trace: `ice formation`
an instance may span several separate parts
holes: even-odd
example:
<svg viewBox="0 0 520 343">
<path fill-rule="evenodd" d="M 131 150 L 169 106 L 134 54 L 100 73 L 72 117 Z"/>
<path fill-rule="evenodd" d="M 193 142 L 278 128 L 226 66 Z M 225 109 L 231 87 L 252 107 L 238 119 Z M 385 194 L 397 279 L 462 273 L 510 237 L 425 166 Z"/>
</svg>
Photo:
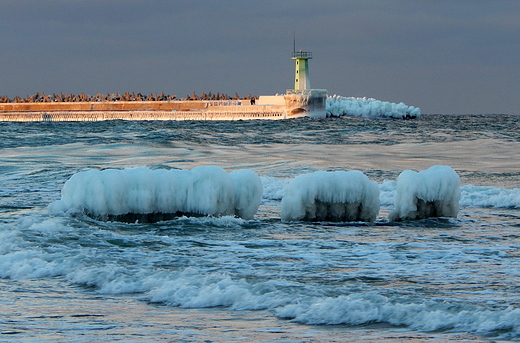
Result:
<svg viewBox="0 0 520 343">
<path fill-rule="evenodd" d="M 129 221 L 156 221 L 182 215 L 209 215 L 213 216 L 236 215 L 245 219 L 252 219 L 259 208 L 263 188 L 260 177 L 252 170 L 239 170 L 228 173 L 218 166 L 199 166 L 191 170 L 167 169 L 152 170 L 144 167 L 124 169 L 91 170 L 77 173 L 66 182 L 61 192 L 61 199 L 50 204 L 47 209 L 53 213 L 65 212 L 71 210 L 80 210 L 97 219 L 103 219 Z"/>
<path fill-rule="evenodd" d="M 395 201 L 395 207 L 388 217 L 389 221 L 416 220 L 434 217 L 457 217 L 459 210 L 459 201 L 461 196 L 460 181 L 459 175 L 451 168 L 447 166 L 434 166 L 426 170 L 419 172 L 408 170 L 403 171 L 397 179 L 397 187 Z"/>
<path fill-rule="evenodd" d="M 327 115 L 328 117 L 332 116 L 336 117 L 343 116 L 354 116 L 366 118 L 393 118 L 408 119 L 420 117 L 420 109 L 413 106 L 408 106 L 401 102 L 397 104 L 370 98 L 343 97 L 343 96 L 334 95 L 327 98 L 326 107 Z"/>
<path fill-rule="evenodd" d="M 343 221 L 347 222 L 360 221 L 373 222 L 378 215 L 380 206 L 379 199 L 379 187 L 377 183 L 369 180 L 367 176 L 359 171 L 344 171 L 328 172 L 320 171 L 313 173 L 300 175 L 291 181 L 287 187 L 287 195 L 282 199 L 281 208 L 281 218 L 285 221 Z"/>
</svg>

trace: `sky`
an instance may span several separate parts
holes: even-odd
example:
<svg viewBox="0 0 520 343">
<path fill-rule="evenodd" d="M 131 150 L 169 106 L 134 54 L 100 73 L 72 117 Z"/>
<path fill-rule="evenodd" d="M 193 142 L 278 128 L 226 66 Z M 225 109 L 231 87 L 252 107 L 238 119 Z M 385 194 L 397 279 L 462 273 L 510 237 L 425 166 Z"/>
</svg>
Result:
<svg viewBox="0 0 520 343">
<path fill-rule="evenodd" d="M 311 88 L 328 89 L 329 95 L 364 97 L 419 107 L 423 114 L 463 114 L 520 113 L 520 0 L 228 0 L 224 1 L 210 0 L 3 0 L 0 13 L 0 95 L 24 97 L 38 92 L 53 93 L 88 94 L 124 92 L 175 94 L 179 99 L 195 92 L 262 95 L 281 94 L 294 86 L 293 38 L 296 37 L 296 50 L 311 51 L 314 57 L 309 62 Z"/>
</svg>

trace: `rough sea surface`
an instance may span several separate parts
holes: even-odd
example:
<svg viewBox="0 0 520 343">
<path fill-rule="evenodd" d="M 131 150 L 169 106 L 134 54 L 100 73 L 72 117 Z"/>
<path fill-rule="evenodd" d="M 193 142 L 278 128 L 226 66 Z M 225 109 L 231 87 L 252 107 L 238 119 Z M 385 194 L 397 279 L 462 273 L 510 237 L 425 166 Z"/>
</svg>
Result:
<svg viewBox="0 0 520 343">
<path fill-rule="evenodd" d="M 112 341 L 137 342 L 354 342 L 408 341 L 423 342 L 471 342 L 520 339 L 520 115 L 425 115 L 416 120 L 374 120 L 351 117 L 317 120 L 210 122 L 82 122 L 0 123 L 0 342 L 89 342 Z M 201 165 L 217 165 L 229 171 L 247 168 L 261 175 L 264 191 L 261 206 L 254 220 L 248 221 L 232 217 L 181 218 L 153 224 L 100 222 L 79 214 L 52 215 L 46 210 L 49 203 L 59 199 L 62 186 L 74 173 L 90 169 L 140 167 L 189 169 Z M 287 185 L 294 176 L 320 170 L 360 170 L 380 185 L 381 210 L 375 224 L 281 222 L 279 209 Z M 457 218 L 443 218 L 391 224 L 385 219 L 393 207 L 396 177 L 406 169 L 420 171 L 435 165 L 449 165 L 460 175 L 462 184 L 461 210 Z"/>
</svg>

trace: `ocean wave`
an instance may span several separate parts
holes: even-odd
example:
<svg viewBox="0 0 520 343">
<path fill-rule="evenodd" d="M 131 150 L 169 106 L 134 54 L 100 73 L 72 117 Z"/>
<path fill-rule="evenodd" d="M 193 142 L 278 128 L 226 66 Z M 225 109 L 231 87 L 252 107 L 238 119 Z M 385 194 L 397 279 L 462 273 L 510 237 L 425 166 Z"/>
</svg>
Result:
<svg viewBox="0 0 520 343">
<path fill-rule="evenodd" d="M 420 116 L 420 109 L 413 106 L 409 106 L 403 103 L 392 103 L 387 101 L 383 101 L 370 98 L 343 97 L 343 96 L 334 95 L 328 97 L 326 103 L 327 116 L 352 116 L 375 119 L 380 118 L 401 118 L 405 119 L 412 118 L 416 118 Z"/>
<path fill-rule="evenodd" d="M 520 208 L 520 190 L 516 188 L 514 189 L 507 189 L 491 187 L 468 185 L 461 187 L 461 198 L 460 202 L 461 206 L 490 208 Z"/>
<path fill-rule="evenodd" d="M 233 310 L 270 310 L 276 317 L 310 325 L 364 325 L 379 323 L 421 331 L 441 331 L 468 332 L 504 338 L 520 338 L 520 310 L 493 302 L 466 301 L 434 294 L 417 296 L 412 293 L 405 295 L 387 288 L 384 295 L 376 286 L 366 290 L 358 285 L 350 287 L 344 281 L 332 286 L 308 267 L 322 268 L 341 267 L 334 255 L 343 254 L 350 260 L 349 269 L 361 268 L 345 274 L 363 277 L 372 270 L 384 271 L 382 275 L 402 275 L 418 280 L 446 274 L 446 266 L 465 262 L 486 263 L 492 255 L 499 261 L 509 260 L 507 253 L 496 255 L 496 247 L 450 246 L 448 251 L 438 248 L 438 243 L 385 243 L 345 245 L 343 240 L 329 242 L 323 250 L 319 247 L 326 243 L 315 239 L 311 245 L 290 241 L 270 242 L 256 237 L 245 242 L 241 240 L 226 241 L 219 232 L 211 239 L 205 236 L 190 237 L 171 231 L 171 236 L 160 230 L 155 233 L 148 227 L 130 234 L 111 229 L 104 230 L 83 222 L 77 228 L 69 227 L 70 218 L 33 216 L 16 224 L 0 226 L 0 277 L 6 279 L 35 279 L 58 278 L 72 284 L 87 287 L 92 293 L 113 295 L 134 294 L 139 299 L 149 302 L 184 308 L 204 308 L 221 307 Z M 241 225 L 245 220 L 231 217 L 218 218 L 182 218 L 177 222 L 210 226 Z M 447 275 L 445 279 L 450 285 L 473 271 L 459 269 L 456 274 Z M 284 275 L 278 275 L 272 267 L 279 262 L 293 266 L 284 270 Z M 309 274 L 302 279 L 290 275 Z M 126 224 L 134 229 L 135 224 Z M 205 260 L 212 260 L 205 266 Z M 225 272 L 224 264 L 230 272 Z"/>
<path fill-rule="evenodd" d="M 108 268 L 103 269 L 93 268 L 75 272 L 68 276 L 72 282 L 97 287 L 97 293 L 110 294 L 141 293 L 141 298 L 149 302 L 184 308 L 202 308 L 225 307 L 234 310 L 271 310 L 278 317 L 309 325 L 350 325 L 354 326 L 378 323 L 384 323 L 398 327 L 404 327 L 419 331 L 438 331 L 467 332 L 509 338 L 520 336 L 520 310 L 511 306 L 493 308 L 467 303 L 446 301 L 437 301 L 430 299 L 415 300 L 409 297 L 388 297 L 375 292 L 357 293 L 335 297 L 321 297 L 309 296 L 294 290 L 303 289 L 305 285 L 284 280 L 271 280 L 255 284 L 243 279 L 236 280 L 224 273 L 212 272 L 207 273 L 195 267 L 190 267 L 183 270 L 171 272 L 163 271 L 147 275 L 132 275 L 125 271 Z"/>
<path fill-rule="evenodd" d="M 496 333 L 503 338 L 519 337 L 520 331 L 520 310 L 511 306 L 503 308 L 490 310 L 474 305 L 467 305 L 429 301 L 410 302 L 405 299 L 393 299 L 374 293 L 363 293 L 331 298 L 318 298 L 304 304 L 300 303 L 287 305 L 276 310 L 277 316 L 306 324 L 317 325 L 336 325 L 340 324 L 353 325 L 359 325 L 377 323 L 385 323 L 395 326 L 405 326 L 411 329 L 422 331 L 440 331 L 469 332 L 488 335 Z"/>
</svg>

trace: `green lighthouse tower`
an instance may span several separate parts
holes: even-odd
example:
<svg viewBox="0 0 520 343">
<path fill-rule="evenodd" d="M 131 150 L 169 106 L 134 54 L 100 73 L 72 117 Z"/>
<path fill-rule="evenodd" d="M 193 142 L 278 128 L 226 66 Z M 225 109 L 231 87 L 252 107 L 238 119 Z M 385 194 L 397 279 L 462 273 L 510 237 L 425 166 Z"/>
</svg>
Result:
<svg viewBox="0 0 520 343">
<path fill-rule="evenodd" d="M 301 90 L 310 89 L 310 83 L 308 61 L 310 59 L 312 59 L 312 52 L 306 52 L 300 51 L 298 52 L 294 51 L 292 55 L 292 59 L 296 60 L 295 79 L 295 83 L 294 90 Z"/>
</svg>

